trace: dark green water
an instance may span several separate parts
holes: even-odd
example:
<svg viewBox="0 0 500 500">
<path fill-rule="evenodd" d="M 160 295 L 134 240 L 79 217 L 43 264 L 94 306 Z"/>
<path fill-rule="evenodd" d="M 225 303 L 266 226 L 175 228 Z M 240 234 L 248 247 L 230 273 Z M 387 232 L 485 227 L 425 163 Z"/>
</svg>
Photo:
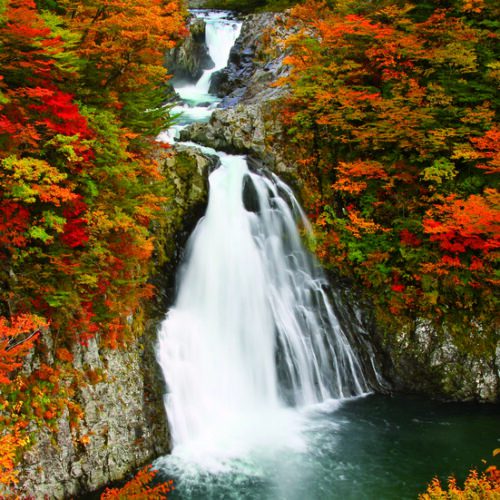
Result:
<svg viewBox="0 0 500 500">
<path fill-rule="evenodd" d="M 262 450 L 241 458 L 232 460 L 216 472 L 209 472 L 198 466 L 174 456 L 159 460 L 155 465 L 163 478 L 174 479 L 176 490 L 168 498 L 185 500 L 218 499 L 297 500 L 360 499 L 415 499 L 419 493 L 425 491 L 427 483 L 436 475 L 443 479 L 453 474 L 462 480 L 471 467 L 483 468 L 482 459 L 490 460 L 492 450 L 500 445 L 500 406 L 442 403 L 414 397 L 388 397 L 374 395 L 345 402 L 337 409 L 311 412 L 305 417 L 304 434 L 307 449 Z"/>
</svg>

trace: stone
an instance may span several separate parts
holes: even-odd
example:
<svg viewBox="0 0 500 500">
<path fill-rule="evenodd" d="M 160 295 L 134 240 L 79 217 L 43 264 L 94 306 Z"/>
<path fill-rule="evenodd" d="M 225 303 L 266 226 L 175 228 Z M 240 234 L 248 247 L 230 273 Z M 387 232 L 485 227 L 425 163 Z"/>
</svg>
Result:
<svg viewBox="0 0 500 500">
<path fill-rule="evenodd" d="M 372 339 L 385 353 L 387 361 L 385 374 L 392 383 L 394 391 L 403 392 L 418 393 L 439 399 L 457 401 L 500 402 L 500 374 L 495 353 L 474 353 L 459 347 L 454 341 L 450 333 L 445 330 L 438 332 L 429 320 L 418 319 L 415 324 L 401 329 L 397 335 L 389 333 L 381 337 L 372 334 Z M 500 350 L 500 341 L 497 345 L 496 352 Z"/>
<path fill-rule="evenodd" d="M 259 156 L 265 153 L 264 133 L 264 125 L 261 110 L 258 105 L 239 105 L 233 108 L 215 110 L 208 124 L 195 123 L 191 125 L 182 131 L 180 135 L 181 140 L 192 141 L 215 149 L 237 154 L 243 154 L 252 153 Z"/>
<path fill-rule="evenodd" d="M 175 81 L 181 80 L 193 83 L 197 81 L 202 75 L 204 70 L 213 68 L 214 64 L 209 55 L 207 46 L 205 42 L 205 30 L 206 26 L 204 21 L 200 19 L 192 18 L 189 27 L 189 34 L 182 43 L 167 52 L 165 56 L 165 66 L 170 74 L 174 76 Z"/>
<path fill-rule="evenodd" d="M 229 107 L 239 103 L 263 103 L 281 96 L 286 92 L 284 88 L 273 88 L 269 85 L 288 73 L 288 67 L 283 65 L 283 60 L 287 55 L 281 44 L 291 31 L 284 25 L 285 14 L 261 13 L 248 15 L 244 19 L 240 35 L 231 50 L 227 67 L 215 73 L 212 77 L 210 91 L 223 98 L 222 107 Z M 275 50 L 270 50 L 271 46 Z"/>
</svg>

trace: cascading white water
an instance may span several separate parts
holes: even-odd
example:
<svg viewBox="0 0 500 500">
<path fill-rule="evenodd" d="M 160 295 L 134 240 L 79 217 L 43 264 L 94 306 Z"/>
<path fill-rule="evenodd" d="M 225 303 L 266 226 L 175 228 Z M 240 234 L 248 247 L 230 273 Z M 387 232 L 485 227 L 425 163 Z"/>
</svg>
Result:
<svg viewBox="0 0 500 500">
<path fill-rule="evenodd" d="M 273 175 L 267 176 L 250 171 L 245 158 L 213 152 L 221 158 L 221 166 L 211 174 L 208 209 L 189 240 L 184 266 L 179 276 L 178 296 L 159 332 L 158 358 L 168 386 L 166 407 L 174 442 L 174 453 L 194 459 L 213 460 L 220 466 L 220 457 L 239 457 L 251 450 L 264 447 L 301 446 L 300 412 L 294 410 L 328 400 L 362 394 L 367 391 L 359 362 L 338 324 L 326 293 L 326 281 L 321 270 L 302 244 L 297 224 L 307 230 L 308 223 L 290 188 Z M 226 44 L 226 55 L 234 40 L 228 35 L 227 23 L 211 23 Z M 212 36 L 207 24 L 207 39 L 210 51 L 220 51 L 221 38 Z M 197 99 L 202 101 L 204 93 L 198 90 Z"/>
<path fill-rule="evenodd" d="M 224 11 L 214 11 L 193 10 L 192 14 L 197 18 L 204 20 L 206 25 L 206 41 L 209 53 L 214 63 L 214 67 L 204 71 L 202 76 L 195 84 L 177 83 L 174 88 L 183 101 L 183 104 L 174 106 L 171 112 L 179 115 L 177 124 L 170 129 L 162 132 L 157 139 L 170 143 L 175 142 L 181 130 L 191 123 L 208 121 L 219 99 L 215 96 L 208 93 L 212 75 L 227 65 L 230 51 L 241 30 L 242 22 L 231 18 L 230 12 Z"/>
<path fill-rule="evenodd" d="M 230 51 L 241 30 L 241 23 L 227 18 L 227 12 L 212 13 L 208 16 L 202 11 L 193 11 L 198 17 L 204 19 L 206 24 L 206 41 L 209 54 L 214 64 L 213 68 L 205 70 L 201 77 L 195 85 L 186 85 L 175 88 L 182 99 L 189 101 L 198 100 L 205 98 L 208 102 L 214 98 L 208 94 L 212 75 L 226 66 L 228 61 Z"/>
<path fill-rule="evenodd" d="M 216 454 L 237 454 L 268 439 L 275 444 L 277 428 L 282 432 L 290 423 L 290 412 L 285 411 L 287 404 L 302 406 L 318 403 L 328 399 L 361 394 L 366 390 L 357 359 L 338 326 L 324 289 L 325 281 L 318 267 L 302 246 L 296 224 L 298 214 L 306 222 L 290 189 L 276 178 L 270 179 L 249 171 L 244 157 L 219 154 L 223 165 L 210 175 L 210 193 L 207 211 L 190 238 L 176 302 L 162 326 L 159 338 L 158 358 L 170 390 L 166 403 L 175 445 Z M 254 211 L 246 210 L 243 197 L 245 183 L 254 193 Z M 279 443 L 286 443 L 285 436 L 278 436 Z"/>
<path fill-rule="evenodd" d="M 339 398 L 361 394 L 367 390 L 359 362 L 337 321 L 326 292 L 328 285 L 322 271 L 309 253 L 303 247 L 297 227 L 297 220 L 308 230 L 309 224 L 291 189 L 274 174 L 270 179 L 254 173 L 249 178 L 258 196 L 259 212 L 254 218 L 254 234 L 259 246 L 261 257 L 266 266 L 267 293 L 272 312 L 278 344 L 276 349 L 281 380 L 282 395 L 292 404 L 303 406 L 320 402 L 330 398 Z"/>
</svg>

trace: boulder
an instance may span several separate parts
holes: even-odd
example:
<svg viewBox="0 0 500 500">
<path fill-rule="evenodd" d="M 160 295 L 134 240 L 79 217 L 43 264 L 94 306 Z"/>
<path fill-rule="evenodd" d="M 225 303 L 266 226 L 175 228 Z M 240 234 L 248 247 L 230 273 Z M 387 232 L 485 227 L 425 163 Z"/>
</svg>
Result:
<svg viewBox="0 0 500 500">
<path fill-rule="evenodd" d="M 264 124 L 261 109 L 258 105 L 239 105 L 232 108 L 215 110 L 207 124 L 199 123 L 193 124 L 181 131 L 180 138 L 184 141 L 191 141 L 220 150 L 236 154 L 246 154 L 250 153 L 260 156 L 265 153 L 264 134 Z"/>
</svg>

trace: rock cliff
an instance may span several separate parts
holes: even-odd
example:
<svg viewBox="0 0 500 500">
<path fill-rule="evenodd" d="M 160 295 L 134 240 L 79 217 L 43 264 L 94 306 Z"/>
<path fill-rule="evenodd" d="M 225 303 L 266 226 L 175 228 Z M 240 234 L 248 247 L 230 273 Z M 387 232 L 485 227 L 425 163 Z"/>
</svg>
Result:
<svg viewBox="0 0 500 500">
<path fill-rule="evenodd" d="M 68 411 L 57 421 L 57 433 L 32 429 L 33 443 L 23 457 L 19 467 L 19 483 L 15 491 L 0 491 L 0 498 L 18 495 L 22 498 L 47 498 L 62 499 L 96 490 L 114 481 L 124 479 L 138 468 L 170 450 L 170 439 L 163 401 L 165 386 L 155 355 L 157 328 L 173 298 L 175 274 L 187 238 L 206 206 L 208 191 L 207 175 L 219 160 L 192 149 L 180 146 L 164 160 L 168 197 L 165 207 L 165 216 L 156 228 L 156 271 L 152 279 L 158 291 L 154 303 L 149 303 L 130 320 L 135 340 L 126 347 L 113 350 L 101 347 L 98 335 L 85 346 L 77 344 L 72 348 L 73 364 L 80 375 L 71 402 L 82 408 L 83 416 L 76 426 L 71 426 Z M 42 353 L 29 360 L 25 368 L 28 372 L 38 367 L 40 363 L 53 364 L 55 347 L 51 334 L 46 333 Z"/>
<path fill-rule="evenodd" d="M 389 334 L 375 339 L 380 348 L 385 352 L 389 362 L 386 367 L 386 375 L 391 381 L 395 390 L 401 392 L 419 393 L 446 400 L 459 401 L 500 402 L 500 343 L 488 350 L 480 349 L 476 351 L 469 346 L 465 348 L 457 344 L 449 332 L 438 332 L 429 321 L 417 319 L 414 324 L 402 329 L 396 334 Z M 477 331 L 470 334 L 476 336 L 481 335 L 479 326 Z"/>
<path fill-rule="evenodd" d="M 201 77 L 203 70 L 213 68 L 214 64 L 208 53 L 207 46 L 205 42 L 205 32 L 206 26 L 204 20 L 192 18 L 189 27 L 189 34 L 181 44 L 167 52 L 165 56 L 165 65 L 170 75 L 175 75 L 175 80 L 184 80 L 190 82 L 195 82 Z"/>
<path fill-rule="evenodd" d="M 284 22 L 286 17 L 282 14 L 267 13 L 249 15 L 245 17 L 240 35 L 231 49 L 227 67 L 215 73 L 212 77 L 210 91 L 223 99 L 221 104 L 223 108 L 233 106 L 241 102 L 261 105 L 284 94 L 284 90 L 270 85 L 289 71 L 282 61 L 286 55 L 282 43 L 288 32 Z"/>
<path fill-rule="evenodd" d="M 20 469 L 19 483 L 16 491 L 24 498 L 49 498 L 60 499 L 95 490 L 113 481 L 122 479 L 132 471 L 170 449 L 170 439 L 162 401 L 164 390 L 162 379 L 156 367 L 153 350 L 154 334 L 150 331 L 124 350 L 110 350 L 100 348 L 98 338 L 92 339 L 86 347 L 78 346 L 73 349 L 74 367 L 85 373 L 99 374 L 99 381 L 87 382 L 78 388 L 73 401 L 81 406 L 84 415 L 75 428 L 70 425 L 68 415 L 64 414 L 58 421 L 58 431 L 54 434 L 47 430 L 34 434 L 34 443 L 25 454 Z"/>
</svg>

